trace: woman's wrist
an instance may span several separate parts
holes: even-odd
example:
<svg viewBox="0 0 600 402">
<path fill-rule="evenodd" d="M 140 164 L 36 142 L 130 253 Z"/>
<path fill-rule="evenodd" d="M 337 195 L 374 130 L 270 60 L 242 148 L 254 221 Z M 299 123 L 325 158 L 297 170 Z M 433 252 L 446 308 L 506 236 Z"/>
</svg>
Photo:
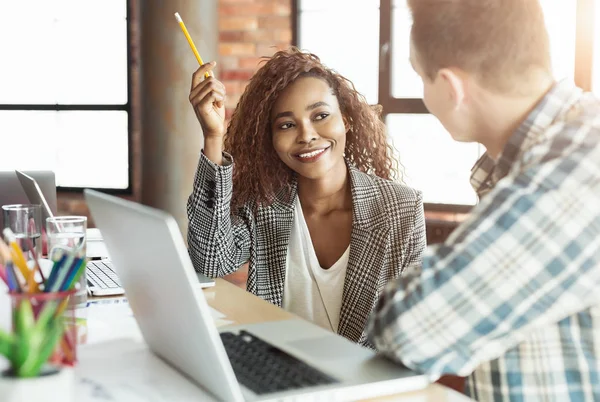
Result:
<svg viewBox="0 0 600 402">
<path fill-rule="evenodd" d="M 204 137 L 204 153 L 206 157 L 214 163 L 218 165 L 222 165 L 223 161 L 223 137 Z"/>
</svg>

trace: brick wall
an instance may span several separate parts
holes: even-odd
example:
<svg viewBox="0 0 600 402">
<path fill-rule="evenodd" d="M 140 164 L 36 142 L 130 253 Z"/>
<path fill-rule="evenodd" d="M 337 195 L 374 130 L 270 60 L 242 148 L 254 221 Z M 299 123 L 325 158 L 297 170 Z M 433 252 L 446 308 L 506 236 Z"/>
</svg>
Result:
<svg viewBox="0 0 600 402">
<path fill-rule="evenodd" d="M 261 58 L 271 56 L 275 51 L 289 47 L 292 42 L 292 25 L 291 6 L 292 0 L 219 0 L 219 52 L 217 77 L 223 82 L 226 88 L 226 117 L 230 117 L 248 81 L 257 69 Z M 247 276 L 247 264 L 243 268 L 224 278 L 239 287 L 245 288 Z"/>
<path fill-rule="evenodd" d="M 248 81 L 256 70 L 261 57 L 270 56 L 277 50 L 289 47 L 292 37 L 291 0 L 219 0 L 219 40 L 218 77 L 226 87 L 227 97 L 226 101 L 227 115 L 229 117 L 236 105 Z"/>
</svg>

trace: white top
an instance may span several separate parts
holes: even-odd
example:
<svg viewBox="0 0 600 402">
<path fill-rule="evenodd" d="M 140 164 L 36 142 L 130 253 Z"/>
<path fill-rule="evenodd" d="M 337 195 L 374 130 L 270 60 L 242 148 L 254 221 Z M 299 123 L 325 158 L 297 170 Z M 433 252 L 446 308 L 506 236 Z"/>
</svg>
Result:
<svg viewBox="0 0 600 402">
<path fill-rule="evenodd" d="M 328 269 L 321 268 L 316 255 L 308 228 L 302 210 L 299 197 L 296 197 L 294 222 L 293 222 L 287 254 L 286 273 L 282 306 L 286 310 L 333 332 L 337 332 L 341 307 L 343 290 L 349 255 L 349 246 L 336 263 Z"/>
</svg>

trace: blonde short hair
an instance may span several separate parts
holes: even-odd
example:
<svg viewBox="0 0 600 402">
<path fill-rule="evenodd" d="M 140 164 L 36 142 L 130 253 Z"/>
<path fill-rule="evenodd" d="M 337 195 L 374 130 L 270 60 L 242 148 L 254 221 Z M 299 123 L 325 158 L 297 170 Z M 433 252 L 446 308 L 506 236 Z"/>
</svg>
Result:
<svg viewBox="0 0 600 402">
<path fill-rule="evenodd" d="M 545 24 L 543 12 L 538 0 L 407 0 L 413 19 L 411 38 L 419 63 L 428 79 L 433 80 L 441 68 L 456 67 L 475 75 L 482 84 L 499 91 L 512 91 L 517 86 L 526 84 L 531 74 L 541 71 L 552 75 L 548 35 Z"/>
</svg>

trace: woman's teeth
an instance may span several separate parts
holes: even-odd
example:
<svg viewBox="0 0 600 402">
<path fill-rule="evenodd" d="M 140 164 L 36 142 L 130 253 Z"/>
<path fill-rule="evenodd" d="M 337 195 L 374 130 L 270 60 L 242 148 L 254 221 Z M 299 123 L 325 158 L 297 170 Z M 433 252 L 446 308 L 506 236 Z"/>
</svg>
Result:
<svg viewBox="0 0 600 402">
<path fill-rule="evenodd" d="M 316 150 L 311 152 L 298 155 L 299 157 L 304 158 L 309 158 L 318 155 L 326 150 L 326 148 L 324 149 Z"/>
</svg>

